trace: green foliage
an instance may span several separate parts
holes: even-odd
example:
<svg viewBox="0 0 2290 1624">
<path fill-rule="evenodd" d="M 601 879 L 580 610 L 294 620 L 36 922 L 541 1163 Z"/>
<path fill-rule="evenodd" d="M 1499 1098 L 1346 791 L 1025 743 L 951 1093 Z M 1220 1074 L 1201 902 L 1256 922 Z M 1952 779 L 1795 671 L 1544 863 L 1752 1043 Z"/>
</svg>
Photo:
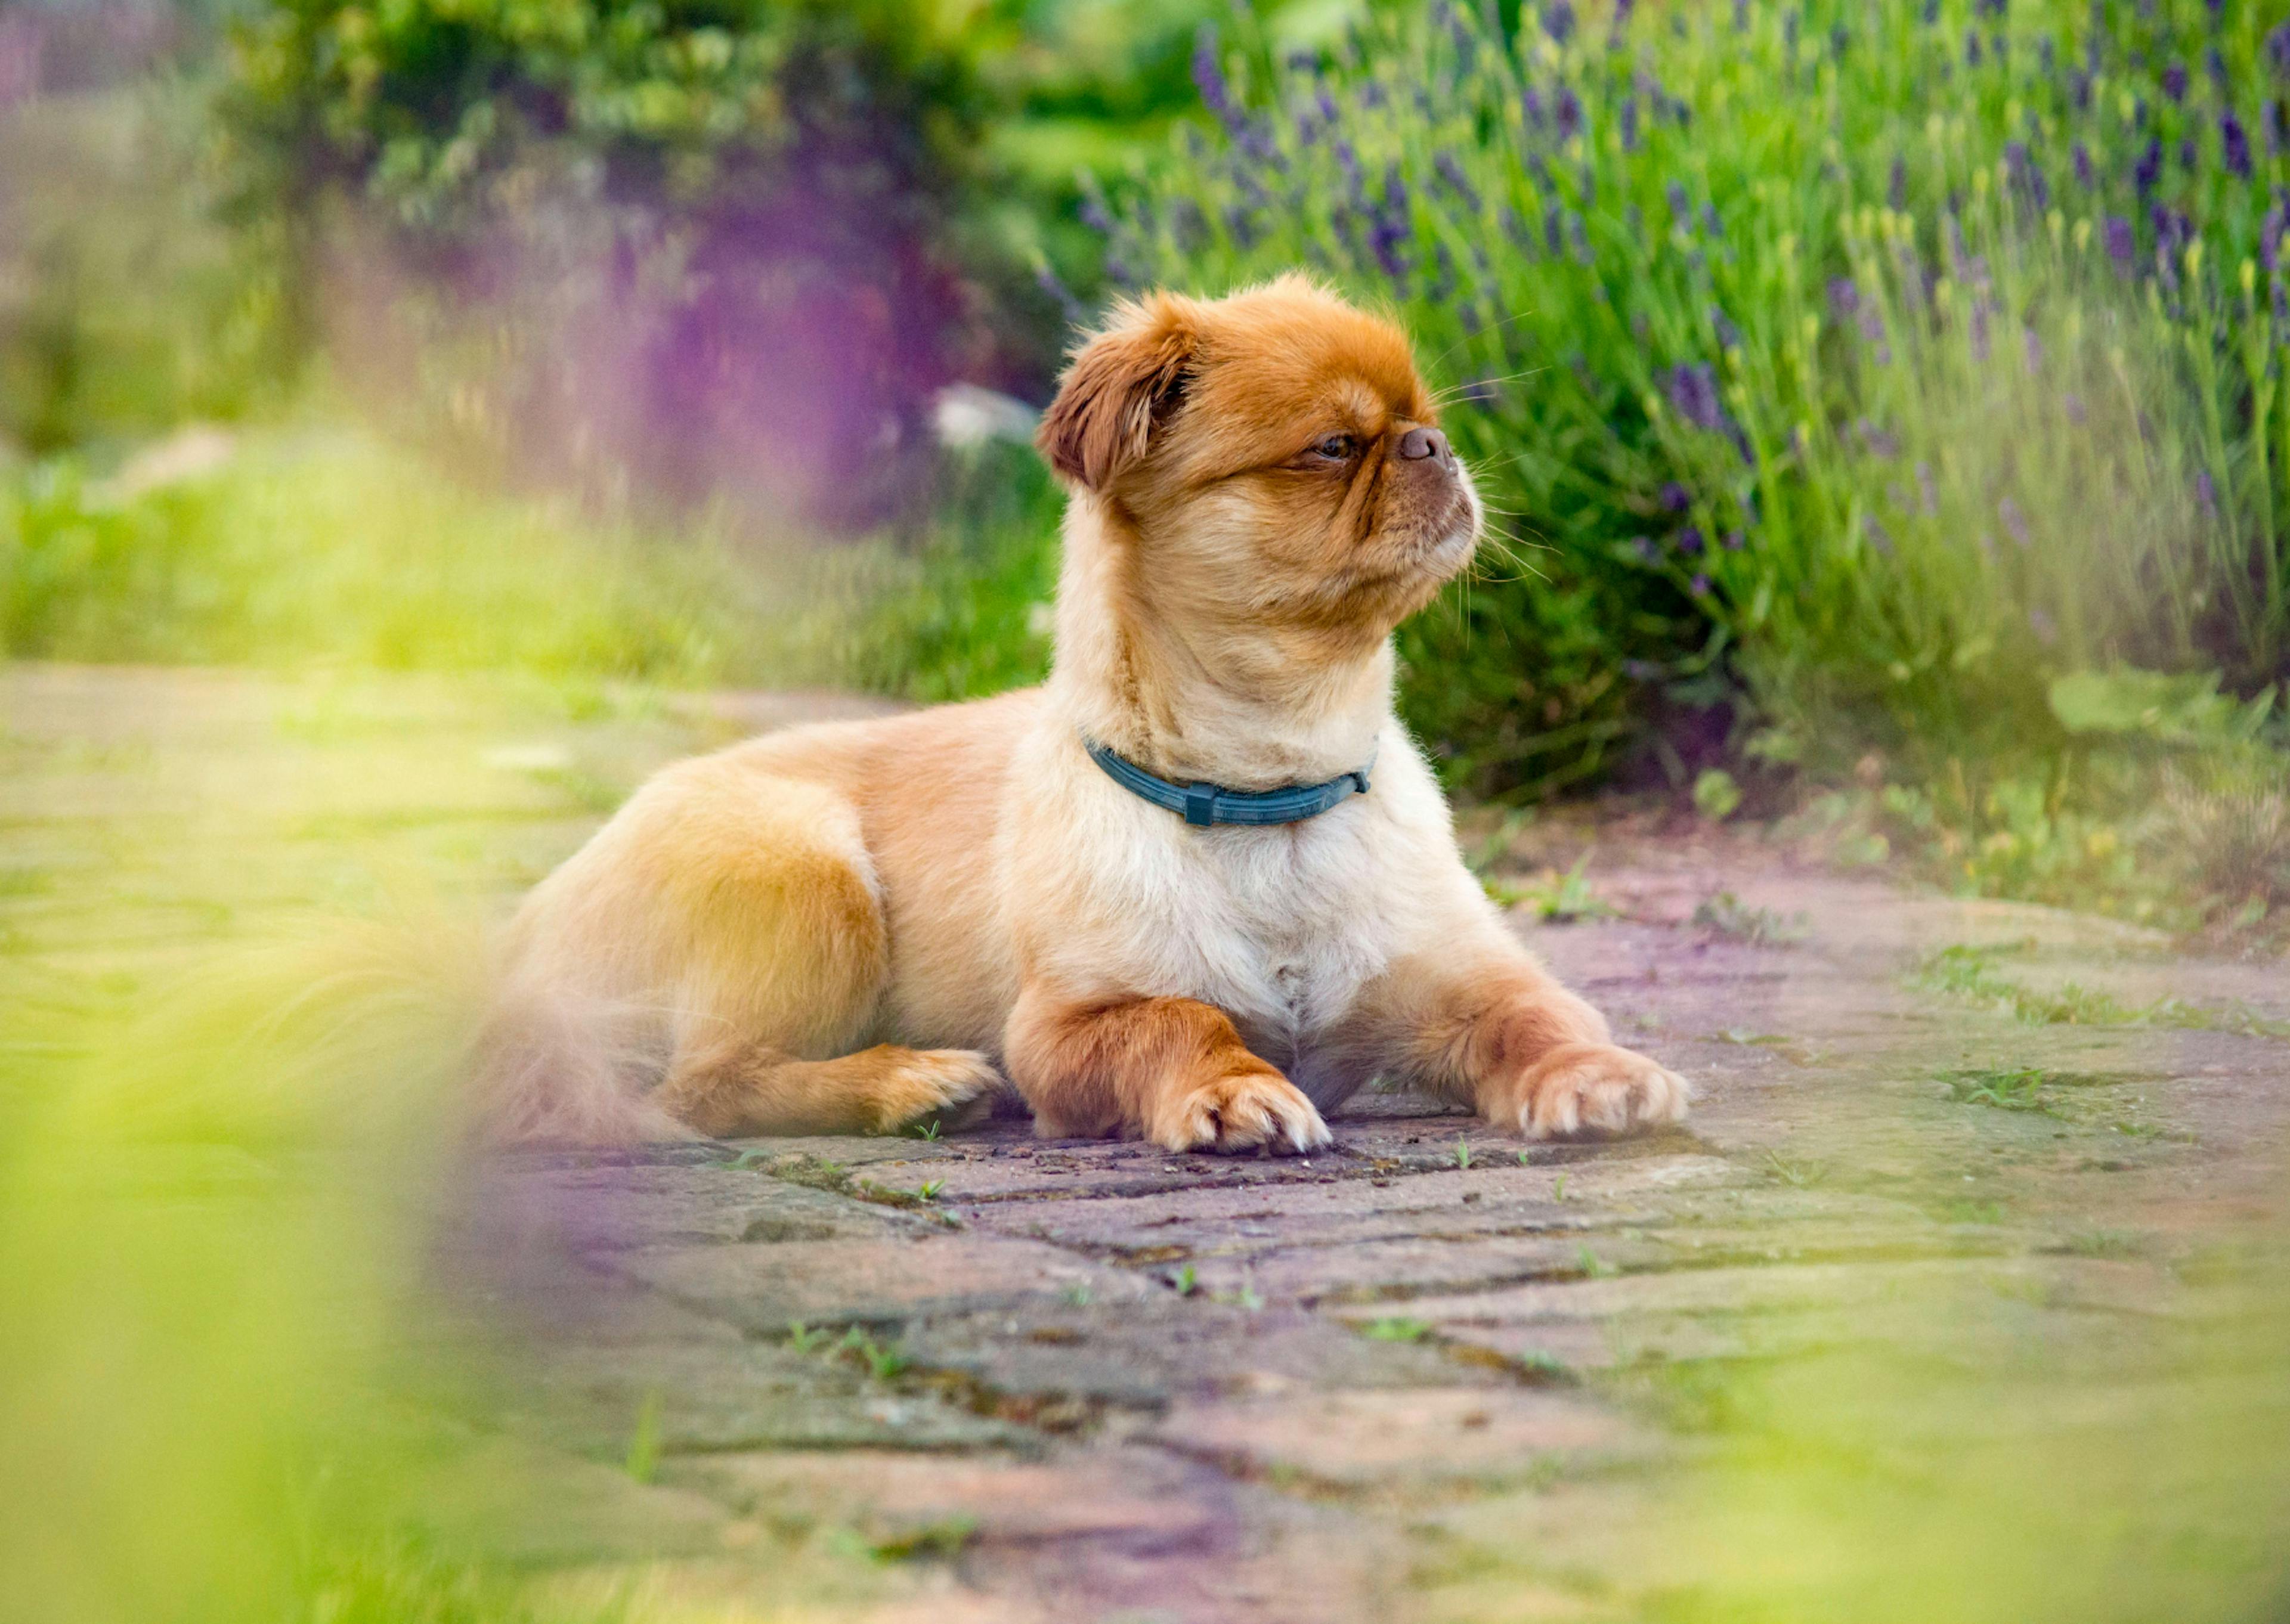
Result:
<svg viewBox="0 0 2290 1624">
<path fill-rule="evenodd" d="M 1709 768 L 1698 774 L 1693 787 L 1693 800 L 1697 811 L 1714 821 L 1723 821 L 1740 807 L 1742 793 L 1733 775 L 1719 768 Z"/>
<path fill-rule="evenodd" d="M 140 86 L 0 108 L 0 472 L 20 452 L 39 458 L 78 446 L 114 447 L 192 419 L 236 419 L 269 404 L 277 392 L 276 279 L 249 248 L 216 225 L 198 158 L 204 138 L 196 87 L 168 78 Z"/>
<path fill-rule="evenodd" d="M 1468 783 L 1535 794 L 1596 773 L 1651 689 L 1705 704 L 1716 654 L 1810 765 L 1808 745 L 2025 751 L 2061 739 L 2046 698 L 2053 678 L 2125 663 L 2166 673 L 2217 668 L 2246 693 L 2280 676 L 2290 655 L 2281 348 L 2290 332 L 2275 242 L 2290 224 L 2264 188 L 2290 173 L 2252 129 L 2275 97 L 2259 10 L 2047 0 L 1991 15 L 1966 1 L 1637 9 L 1621 22 L 1445 4 L 1380 16 L 1333 56 L 1205 84 L 1221 130 L 1168 157 L 1122 205 L 1109 252 L 1127 279 L 1220 287 L 1302 264 L 1398 309 L 1451 404 L 1449 428 L 1525 548 L 1522 568 L 1467 583 L 1405 633 L 1406 711 Z M 2216 62 L 2175 97 L 2158 84 L 2166 64 Z"/>
<path fill-rule="evenodd" d="M 839 549 L 763 548 L 702 519 L 680 527 L 596 520 L 562 503 L 481 495 L 457 485 L 419 460 L 361 436 L 310 433 L 252 437 L 206 473 L 138 491 L 59 459 L 0 479 L 0 652 L 20 658 L 522 672 L 558 683 L 621 678 L 677 687 L 741 683 L 858 686 L 921 700 L 965 698 L 1039 679 L 1049 653 L 1043 610 L 1053 570 L 1054 491 L 1029 452 L 992 446 L 947 463 L 945 508 L 909 540 L 884 537 Z"/>
<path fill-rule="evenodd" d="M 1433 1327 L 1426 1321 L 1403 1316 L 1385 1316 L 1371 1321 L 1360 1328 L 1364 1335 L 1373 1340 L 1402 1342 L 1414 1342 L 1421 1340 L 1430 1334 Z"/>
<path fill-rule="evenodd" d="M 1955 1074 L 1946 1079 L 1952 1099 L 1958 1102 L 1981 1105 L 2010 1111 L 2040 1111 L 2046 1108 L 2040 1094 L 2046 1075 L 2039 1068 L 2030 1068 L 2011 1070 L 1995 1069 Z"/>
<path fill-rule="evenodd" d="M 1802 914 L 1793 922 L 1770 909 L 1742 903 L 1731 891 L 1723 891 L 1698 903 L 1691 917 L 1692 924 L 1725 936 L 1760 945 L 1779 945 L 1800 940 L 1806 932 Z M 1786 1040 L 1750 1038 L 1740 1039 L 1748 1042 Z"/>
</svg>

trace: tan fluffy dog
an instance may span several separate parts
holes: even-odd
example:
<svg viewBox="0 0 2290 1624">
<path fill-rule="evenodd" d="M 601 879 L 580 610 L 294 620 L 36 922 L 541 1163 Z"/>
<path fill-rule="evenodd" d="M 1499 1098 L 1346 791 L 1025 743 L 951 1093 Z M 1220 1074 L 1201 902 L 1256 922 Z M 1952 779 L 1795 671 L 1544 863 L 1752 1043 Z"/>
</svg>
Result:
<svg viewBox="0 0 2290 1624">
<path fill-rule="evenodd" d="M 1442 436 L 1401 332 L 1294 277 L 1213 302 L 1161 294 L 1125 306 L 1076 354 L 1038 441 L 1069 487 L 1053 674 L 1045 687 L 893 718 L 784 732 L 665 770 L 531 896 L 516 922 L 492 1106 L 511 1135 L 584 1139 L 881 1131 L 973 1100 L 1007 1072 L 1045 1136 L 1141 1135 L 1171 1150 L 1309 1149 L 1330 1142 L 1321 1115 L 1375 1076 L 1430 1089 L 1530 1137 L 1624 1131 L 1682 1116 L 1686 1089 L 1658 1063 L 1612 1044 L 1605 1019 L 1541 969 L 1466 871 L 1436 781 L 1392 714 L 1390 631 L 1467 564 L 1479 535 L 1478 500 Z M 1254 791 L 1330 780 L 1373 762 L 1371 788 L 1303 822 L 1200 828 L 1117 784 L 1085 752 L 1086 739 L 1165 780 Z"/>
</svg>

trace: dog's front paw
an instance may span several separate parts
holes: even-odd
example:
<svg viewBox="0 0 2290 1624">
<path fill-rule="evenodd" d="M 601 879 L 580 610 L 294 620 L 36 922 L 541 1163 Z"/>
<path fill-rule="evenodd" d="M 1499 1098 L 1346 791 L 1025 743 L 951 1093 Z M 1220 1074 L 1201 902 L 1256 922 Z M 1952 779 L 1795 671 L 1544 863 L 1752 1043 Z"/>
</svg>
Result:
<svg viewBox="0 0 2290 1624">
<path fill-rule="evenodd" d="M 1270 1071 L 1245 1071 L 1224 1075 L 1173 1090 L 1149 1126 L 1148 1137 L 1167 1150 L 1234 1153 L 1269 1147 L 1276 1154 L 1301 1153 L 1330 1145 L 1333 1138 L 1313 1103 L 1283 1076 Z"/>
<path fill-rule="evenodd" d="M 1635 1052 L 1604 1044 L 1573 1043 L 1551 1049 L 1509 1085 L 1486 1101 L 1486 1115 L 1502 1125 L 1514 1126 L 1529 1139 L 1615 1136 L 1683 1120 L 1690 1091 L 1683 1080 L 1658 1063 Z"/>
</svg>

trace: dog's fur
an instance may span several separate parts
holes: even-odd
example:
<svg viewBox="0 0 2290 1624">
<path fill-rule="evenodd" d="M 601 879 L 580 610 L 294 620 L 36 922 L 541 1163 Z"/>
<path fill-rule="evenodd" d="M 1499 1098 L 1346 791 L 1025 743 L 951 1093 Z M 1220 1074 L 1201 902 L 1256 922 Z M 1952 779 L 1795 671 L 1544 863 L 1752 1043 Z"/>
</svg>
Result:
<svg viewBox="0 0 2290 1624">
<path fill-rule="evenodd" d="M 1390 631 L 1469 561 L 1481 517 L 1468 476 L 1433 431 L 1437 416 L 1400 332 L 1292 277 L 1214 302 L 1161 294 L 1125 306 L 1076 353 L 1038 441 L 1069 487 L 1053 674 L 1043 688 L 892 718 L 789 730 L 667 769 L 529 897 L 512 930 L 508 994 L 494 1034 L 493 1116 L 510 1135 L 593 1140 L 884 1131 L 973 1101 L 1008 1074 L 1045 1136 L 1141 1135 L 1171 1150 L 1309 1149 L 1330 1142 L 1321 1115 L 1374 1076 L 1430 1089 L 1530 1137 L 1617 1132 L 1679 1118 L 1687 1091 L 1669 1071 L 1611 1043 L 1605 1020 L 1540 968 L 1464 868 L 1436 780 L 1392 714 Z M 1256 789 L 1330 779 L 1374 759 L 1371 792 L 1291 826 L 1197 828 L 1117 786 L 1085 754 L 1085 737 L 1167 779 Z"/>
</svg>

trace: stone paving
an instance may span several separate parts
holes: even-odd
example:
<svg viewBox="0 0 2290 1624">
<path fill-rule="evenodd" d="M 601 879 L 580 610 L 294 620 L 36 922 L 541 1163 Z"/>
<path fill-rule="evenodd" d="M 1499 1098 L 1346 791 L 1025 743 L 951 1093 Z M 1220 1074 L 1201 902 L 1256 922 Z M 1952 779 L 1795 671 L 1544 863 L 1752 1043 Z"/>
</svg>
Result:
<svg viewBox="0 0 2290 1624">
<path fill-rule="evenodd" d="M 1625 916 L 1528 932 L 1553 964 L 1702 1091 L 1687 1130 L 1620 1145 L 1523 1147 L 1428 1099 L 1371 1094 L 1333 1122 L 1336 1148 L 1308 1160 L 1180 1158 L 1134 1144 L 1036 1141 L 1021 1120 L 949 1138 L 760 1140 L 612 1156 L 532 1155 L 498 1165 L 460 1254 L 468 1277 L 532 1317 L 498 1423 L 588 1460 L 619 1460 L 639 1413 L 656 1413 L 661 1462 L 649 1489 L 663 1525 L 629 1520 L 621 1557 L 672 1553 L 678 1582 L 765 1596 L 742 1542 L 788 1556 L 835 1533 L 898 1570 L 848 1616 L 1203 1620 L 1621 1617 L 1693 1574 L 1655 1571 L 1617 1526 L 1661 1524 L 1664 1490 L 1697 1445 L 1669 1400 L 1682 1373 L 1875 1347 L 1974 1371 L 2034 1360 L 2042 1406 L 2117 1415 L 2126 1386 L 2172 1373 L 2171 1332 L 2217 1309 L 2189 1260 L 2278 1213 L 2280 1132 L 2290 1112 L 2290 983 L 2247 966 L 2175 964 L 2158 938 L 2038 908 L 1920 897 L 1756 856 L 1648 846 L 1599 870 L 1599 890 Z M 1915 977 L 1941 947 L 1994 948 L 1995 974 L 2128 995 L 2175 987 L 2174 1024 L 2033 1025 Z M 1786 939 L 1761 943 L 1691 924 L 1693 905 L 1720 880 Z M 1963 1097 L 1998 1080 L 2038 1097 L 2023 1110 Z"/>
<path fill-rule="evenodd" d="M 1807 868 L 1746 834 L 1590 812 L 1531 823 L 1499 868 L 1565 870 L 1582 851 L 1606 916 L 1518 927 L 1618 1028 L 1701 1087 L 1685 1130 L 1614 1145 L 1525 1147 L 1429 1100 L 1371 1092 L 1333 1120 L 1335 1148 L 1307 1160 L 1179 1158 L 1136 1144 L 1037 1141 L 1019 1117 L 938 1138 L 763 1140 L 496 1157 L 476 1167 L 444 1223 L 405 1390 L 442 1441 L 411 1518 L 566 1590 L 620 1587 L 717 1616 L 864 1620 L 1326 1621 L 1815 1616 L 1748 1604 L 1694 1612 L 1677 1598 L 1740 1596 L 1805 1564 L 1743 1524 L 1766 1456 L 1846 1461 L 1893 1499 L 1818 1545 L 1839 1563 L 1856 1537 L 1879 1549 L 1918 1484 L 2004 1486 L 1942 1529 L 1950 1554 L 1995 1539 L 2075 1540 L 2075 1524 L 2012 1521 L 2104 1503 L 2139 1556 L 2200 1549 L 2290 1598 L 2290 1402 L 2278 1319 L 2253 1314 L 2245 1259 L 2279 1234 L 2290 1071 L 2290 976 L 2280 964 L 2192 960 L 2151 933 L 2067 913 L 1916 893 L 1878 875 Z M 102 996 L 281 910 L 370 898 L 396 869 L 496 904 L 537 876 L 659 760 L 824 702 L 561 702 L 416 683 L 298 687 L 236 677 L 20 668 L 5 678 L 8 1009 Z M 1912 1601 L 1819 1613 L 1846 1619 L 2192 1617 L 2189 1612 L 1932 1607 Z M 2051 1565 L 2103 1602 L 2129 1570 L 2096 1560 Z"/>
</svg>

